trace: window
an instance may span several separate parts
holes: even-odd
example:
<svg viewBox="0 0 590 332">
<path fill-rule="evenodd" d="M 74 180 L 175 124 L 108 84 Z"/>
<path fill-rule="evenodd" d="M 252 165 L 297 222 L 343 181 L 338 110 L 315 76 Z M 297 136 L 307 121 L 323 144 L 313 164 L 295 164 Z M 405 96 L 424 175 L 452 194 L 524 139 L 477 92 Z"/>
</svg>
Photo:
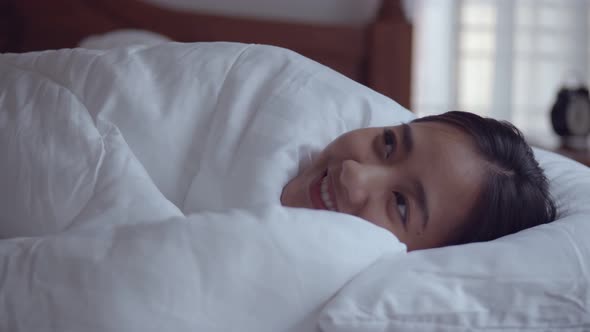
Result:
<svg viewBox="0 0 590 332">
<path fill-rule="evenodd" d="M 527 135 L 537 138 L 554 140 L 549 119 L 549 111 L 561 86 L 572 82 L 588 84 L 590 80 L 590 45 L 588 38 L 590 31 L 590 0 L 447 0 L 422 0 L 416 8 L 414 24 L 416 28 L 413 108 L 420 115 L 434 114 L 453 109 L 460 109 L 511 121 Z"/>
</svg>

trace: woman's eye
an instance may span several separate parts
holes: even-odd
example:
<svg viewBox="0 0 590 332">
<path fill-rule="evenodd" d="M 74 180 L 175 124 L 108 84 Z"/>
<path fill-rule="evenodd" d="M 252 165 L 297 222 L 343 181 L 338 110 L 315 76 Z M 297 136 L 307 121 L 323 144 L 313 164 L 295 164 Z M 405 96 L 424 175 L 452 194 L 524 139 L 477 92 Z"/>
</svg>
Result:
<svg viewBox="0 0 590 332">
<path fill-rule="evenodd" d="M 391 156 L 395 149 L 396 143 L 396 139 L 394 134 L 392 130 L 388 129 L 384 129 L 383 135 L 384 143 L 384 158 L 387 159 Z"/>
<path fill-rule="evenodd" d="M 404 225 L 407 223 L 407 198 L 398 192 L 394 192 L 395 199 L 395 203 L 398 210 L 401 218 Z"/>
</svg>

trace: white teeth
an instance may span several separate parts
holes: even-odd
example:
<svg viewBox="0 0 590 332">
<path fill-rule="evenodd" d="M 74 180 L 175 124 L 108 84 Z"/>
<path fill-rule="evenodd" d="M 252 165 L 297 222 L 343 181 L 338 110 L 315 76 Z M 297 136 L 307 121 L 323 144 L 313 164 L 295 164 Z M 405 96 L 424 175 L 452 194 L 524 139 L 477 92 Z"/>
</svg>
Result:
<svg viewBox="0 0 590 332">
<path fill-rule="evenodd" d="M 323 202 L 328 209 L 332 211 L 336 211 L 335 207 L 330 197 L 328 190 L 328 183 L 327 176 L 322 179 L 320 190 L 321 188 L 321 198 Z"/>
</svg>

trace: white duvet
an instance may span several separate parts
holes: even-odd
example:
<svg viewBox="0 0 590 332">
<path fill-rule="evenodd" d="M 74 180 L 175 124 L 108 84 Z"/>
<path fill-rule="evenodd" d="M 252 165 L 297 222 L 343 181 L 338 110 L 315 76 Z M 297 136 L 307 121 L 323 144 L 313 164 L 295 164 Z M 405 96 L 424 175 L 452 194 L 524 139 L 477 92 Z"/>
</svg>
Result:
<svg viewBox="0 0 590 332">
<path fill-rule="evenodd" d="M 383 255 L 402 252 L 406 249 L 391 234 L 355 217 L 329 212 L 282 208 L 278 199 L 283 185 L 317 151 L 342 132 L 358 127 L 408 120 L 412 116 L 396 104 L 322 66 L 283 49 L 261 46 L 223 43 L 201 44 L 167 44 L 101 51 L 77 49 L 0 56 L 0 332 L 41 331 L 317 331 L 317 313 L 341 287 Z"/>
</svg>

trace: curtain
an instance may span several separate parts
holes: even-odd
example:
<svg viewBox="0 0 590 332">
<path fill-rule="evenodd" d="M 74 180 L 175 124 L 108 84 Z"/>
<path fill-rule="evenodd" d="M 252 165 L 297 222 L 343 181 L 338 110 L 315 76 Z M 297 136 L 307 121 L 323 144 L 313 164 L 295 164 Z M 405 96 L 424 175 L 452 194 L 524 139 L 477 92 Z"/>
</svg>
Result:
<svg viewBox="0 0 590 332">
<path fill-rule="evenodd" d="M 543 145 L 554 144 L 558 139 L 552 134 L 549 113 L 558 91 L 564 85 L 587 85 L 590 80 L 590 48 L 588 39 L 590 30 L 590 0 L 416 0 L 412 7 L 411 17 L 414 25 L 414 55 L 412 108 L 420 115 L 435 114 L 454 109 L 468 111 L 512 122 L 523 131 L 526 136 Z"/>
</svg>

